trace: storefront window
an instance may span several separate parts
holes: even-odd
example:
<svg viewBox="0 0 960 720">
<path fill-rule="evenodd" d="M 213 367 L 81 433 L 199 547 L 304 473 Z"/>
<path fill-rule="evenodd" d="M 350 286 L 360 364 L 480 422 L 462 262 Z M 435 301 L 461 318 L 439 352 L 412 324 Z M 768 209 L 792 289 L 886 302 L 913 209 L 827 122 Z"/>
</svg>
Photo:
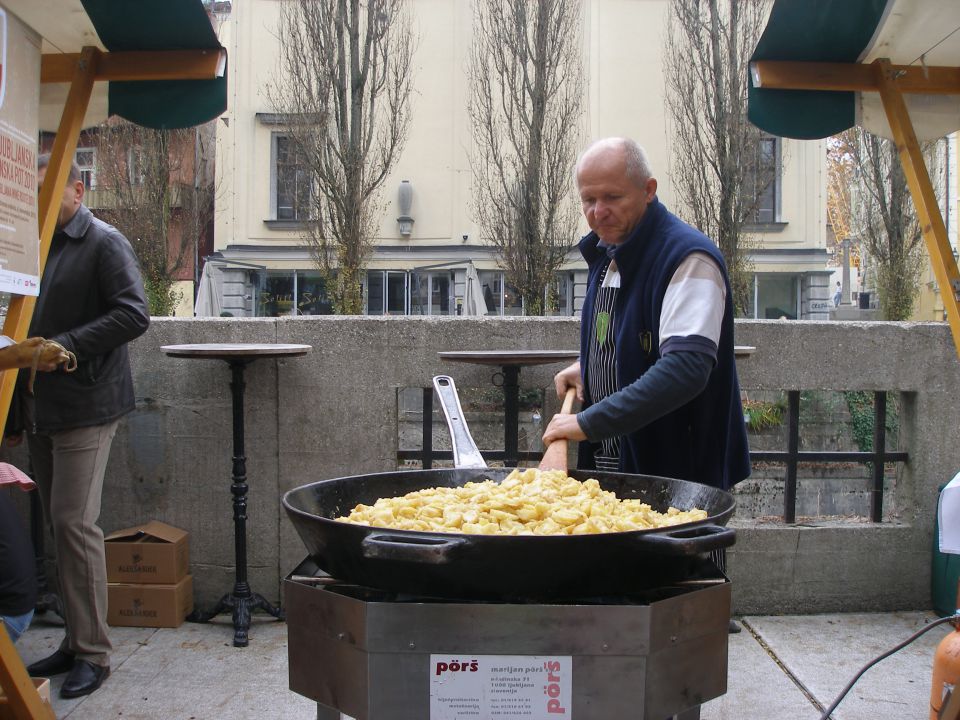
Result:
<svg viewBox="0 0 960 720">
<path fill-rule="evenodd" d="M 256 296 L 255 315 L 262 317 L 273 317 L 290 315 L 294 304 L 294 273 L 290 271 L 268 271 L 258 274 L 259 281 Z"/>
<path fill-rule="evenodd" d="M 557 274 L 554 289 L 554 299 L 556 304 L 554 308 L 547 313 L 552 316 L 565 316 L 572 315 L 573 300 L 572 296 L 573 292 L 573 274 L 568 272 L 561 272 Z M 550 300 L 549 296 L 546 300 Z"/>
<path fill-rule="evenodd" d="M 333 314 L 332 304 L 326 292 L 326 285 L 319 273 L 306 271 L 297 271 L 296 275 L 298 300 L 297 307 L 299 315 L 328 315 Z"/>
<path fill-rule="evenodd" d="M 368 271 L 367 276 L 368 283 L 367 296 L 367 315 L 404 315 L 407 311 L 406 295 L 407 291 L 407 277 L 404 271 Z"/>
<path fill-rule="evenodd" d="M 325 284 L 319 273 L 310 271 L 268 271 L 256 273 L 256 290 L 255 317 L 271 317 L 301 315 L 328 315 L 333 313 L 332 305 L 326 293 Z"/>
<path fill-rule="evenodd" d="M 522 299 L 516 288 L 504 282 L 504 273 L 500 271 L 479 271 L 478 275 L 488 310 L 487 315 L 523 315 Z"/>
<path fill-rule="evenodd" d="M 451 304 L 452 272 L 411 272 L 410 277 L 410 315 L 451 315 Z"/>
<path fill-rule="evenodd" d="M 799 275 L 783 273 L 756 275 L 755 296 L 755 308 L 754 317 L 760 319 L 797 319 L 799 303 Z"/>
</svg>

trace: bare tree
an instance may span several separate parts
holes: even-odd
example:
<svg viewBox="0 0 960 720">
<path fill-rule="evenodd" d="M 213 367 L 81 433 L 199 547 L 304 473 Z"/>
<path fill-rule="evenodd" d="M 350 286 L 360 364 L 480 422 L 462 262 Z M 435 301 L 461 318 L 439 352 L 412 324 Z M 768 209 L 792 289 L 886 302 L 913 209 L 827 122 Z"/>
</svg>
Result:
<svg viewBox="0 0 960 720">
<path fill-rule="evenodd" d="M 361 289 L 365 264 L 371 253 L 377 223 L 383 208 L 379 192 L 403 147 L 409 123 L 414 41 L 404 0 L 293 0 L 280 4 L 279 38 L 280 65 L 276 80 L 268 89 L 270 100 L 285 119 L 294 167 L 277 182 L 297 185 L 286 189 L 298 206 L 295 218 L 303 223 L 303 236 L 326 282 L 335 314 L 362 314 L 363 302 Z"/>
<path fill-rule="evenodd" d="M 762 132 L 747 120 L 748 60 L 765 24 L 768 8 L 763 0 L 670 0 L 664 68 L 667 89 L 666 103 L 672 124 L 672 177 L 682 205 L 680 213 L 719 245 L 728 267 L 736 311 L 741 314 L 749 307 L 752 268 L 748 259 L 749 241 L 745 226 L 757 221 L 758 202 L 775 177 L 777 157 L 771 152 L 773 141 L 766 142 Z"/>
<path fill-rule="evenodd" d="M 571 176 L 581 138 L 580 116 L 583 97 L 581 50 L 581 8 L 579 0 L 478 0 L 474 2 L 474 39 L 468 71 L 470 90 L 469 113 L 475 142 L 471 158 L 475 191 L 474 214 L 486 238 L 496 247 L 508 282 L 516 287 L 523 299 L 526 314 L 542 315 L 554 299 L 555 275 L 573 245 L 576 236 L 577 208 L 571 189 Z"/>
<path fill-rule="evenodd" d="M 188 260 L 207 232 L 212 219 L 215 189 L 213 177 L 214 135 L 212 122 L 200 127 L 168 130 L 147 128 L 112 118 L 97 128 L 96 185 L 98 215 L 118 228 L 130 241 L 140 263 L 151 315 L 172 315 L 182 296 L 173 286 L 190 266 Z"/>
<path fill-rule="evenodd" d="M 911 317 L 916 299 L 924 260 L 922 233 L 895 143 L 874 135 L 858 126 L 838 136 L 845 152 L 854 166 L 856 182 L 853 192 L 853 231 L 860 241 L 873 273 L 872 281 L 878 294 L 878 302 L 881 313 L 886 320 L 906 320 Z M 937 167 L 936 151 L 938 141 L 921 145 L 929 168 Z M 935 180 L 937 173 L 930 173 Z"/>
</svg>

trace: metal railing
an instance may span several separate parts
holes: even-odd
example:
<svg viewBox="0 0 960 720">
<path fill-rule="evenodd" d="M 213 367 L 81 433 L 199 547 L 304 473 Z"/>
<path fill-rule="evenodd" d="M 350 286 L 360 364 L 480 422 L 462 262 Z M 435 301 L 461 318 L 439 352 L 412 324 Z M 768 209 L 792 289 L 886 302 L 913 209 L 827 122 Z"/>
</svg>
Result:
<svg viewBox="0 0 960 720">
<path fill-rule="evenodd" d="M 799 436 L 800 390 L 787 391 L 788 402 L 787 415 L 788 446 L 786 451 L 750 451 L 751 462 L 770 462 L 781 463 L 786 466 L 784 493 L 784 521 L 791 524 L 796 522 L 797 467 L 800 462 L 825 462 L 829 463 L 852 462 L 869 463 L 872 467 L 872 485 L 870 491 L 870 518 L 872 522 L 882 522 L 884 473 L 885 463 L 894 462 L 907 462 L 908 452 L 886 452 L 887 393 L 883 391 L 874 391 L 874 411 L 873 450 L 869 452 L 837 451 L 799 451 Z"/>
<path fill-rule="evenodd" d="M 887 452 L 886 447 L 887 394 L 884 390 L 874 392 L 873 450 L 868 452 L 858 451 L 800 451 L 799 446 L 800 390 L 789 390 L 787 394 L 787 451 L 750 451 L 751 463 L 762 462 L 780 463 L 786 466 L 783 519 L 786 524 L 796 523 L 797 487 L 797 469 L 800 462 L 844 463 L 851 462 L 868 463 L 871 467 L 872 482 L 870 490 L 870 518 L 872 522 L 882 522 L 884 475 L 885 463 L 908 462 L 909 454 L 904 451 Z M 453 460 L 452 451 L 433 450 L 433 388 L 423 388 L 422 405 L 422 432 L 423 444 L 421 449 L 400 449 L 397 454 L 398 462 L 406 460 L 420 460 L 424 469 L 431 469 L 436 460 Z M 543 452 L 513 451 L 519 460 L 538 461 Z M 505 461 L 508 456 L 507 451 L 483 451 L 486 460 Z"/>
</svg>

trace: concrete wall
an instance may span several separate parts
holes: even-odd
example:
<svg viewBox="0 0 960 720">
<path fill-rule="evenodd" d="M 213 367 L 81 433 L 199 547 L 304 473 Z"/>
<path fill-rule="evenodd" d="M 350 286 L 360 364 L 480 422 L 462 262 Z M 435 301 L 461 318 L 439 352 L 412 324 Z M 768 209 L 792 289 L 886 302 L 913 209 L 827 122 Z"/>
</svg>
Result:
<svg viewBox="0 0 960 720">
<path fill-rule="evenodd" d="M 429 386 L 433 374 L 452 374 L 460 387 L 490 387 L 491 368 L 439 360 L 437 351 L 492 348 L 575 349 L 580 322 L 563 318 L 450 318 L 312 317 L 275 319 L 155 319 L 148 333 L 132 345 L 138 409 L 122 422 L 109 463 L 101 523 L 106 532 L 154 518 L 189 530 L 197 602 L 206 607 L 232 586 L 234 568 L 231 499 L 231 402 L 228 367 L 223 361 L 170 359 L 160 351 L 161 345 L 204 342 L 288 342 L 312 344 L 314 352 L 302 358 L 253 362 L 246 372 L 246 447 L 249 490 L 248 539 L 250 581 L 254 590 L 276 601 L 282 579 L 306 553 L 281 507 L 280 498 L 289 489 L 320 479 L 396 469 L 398 388 Z M 743 321 L 737 324 L 737 343 L 757 347 L 755 354 L 740 361 L 741 382 L 746 389 L 874 389 L 902 391 L 900 442 L 911 458 L 887 489 L 885 505 L 891 520 L 880 525 L 854 520 L 832 520 L 788 527 L 779 522 L 737 517 L 738 542 L 728 555 L 737 611 L 759 613 L 929 608 L 931 541 L 938 487 L 960 469 L 960 445 L 954 438 L 960 417 L 954 392 L 960 385 L 960 369 L 946 324 Z M 557 365 L 523 369 L 521 387 L 549 387 Z M 545 417 L 557 409 L 551 393 Z"/>
</svg>

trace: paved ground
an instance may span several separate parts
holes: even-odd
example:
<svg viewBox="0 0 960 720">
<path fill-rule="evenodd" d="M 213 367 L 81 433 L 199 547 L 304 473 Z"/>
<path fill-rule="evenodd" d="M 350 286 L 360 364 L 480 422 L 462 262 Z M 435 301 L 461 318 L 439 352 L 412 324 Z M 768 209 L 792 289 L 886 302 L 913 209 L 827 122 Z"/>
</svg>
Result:
<svg viewBox="0 0 960 720">
<path fill-rule="evenodd" d="M 287 675 L 286 625 L 272 620 L 255 619 L 248 648 L 233 648 L 227 615 L 208 625 L 185 624 L 174 630 L 113 628 L 110 634 L 116 646 L 112 675 L 98 692 L 79 700 L 61 700 L 57 695 L 63 675 L 53 681 L 54 707 L 58 718 L 74 720 L 220 720 L 306 720 L 316 718 L 316 704 L 288 690 Z M 885 613 L 743 618 L 744 632 L 730 637 L 728 694 L 705 705 L 700 720 L 815 720 L 863 665 L 936 619 L 930 612 Z M 836 720 L 927 720 L 932 660 L 937 643 L 952 629 L 948 625 L 935 628 L 913 644 L 867 671 L 832 716 Z M 63 630 L 42 618 L 24 635 L 17 647 L 27 664 L 55 650 Z M 614 720 L 606 718 L 575 718 L 579 720 Z"/>
</svg>

